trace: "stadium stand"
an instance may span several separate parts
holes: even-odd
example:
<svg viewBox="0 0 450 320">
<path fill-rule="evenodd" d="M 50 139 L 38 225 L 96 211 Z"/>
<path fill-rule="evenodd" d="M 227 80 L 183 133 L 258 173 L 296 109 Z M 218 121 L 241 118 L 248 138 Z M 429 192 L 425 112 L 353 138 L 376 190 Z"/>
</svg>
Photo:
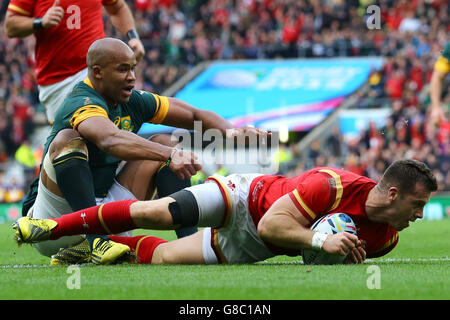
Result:
<svg viewBox="0 0 450 320">
<path fill-rule="evenodd" d="M 137 69 L 136 88 L 161 93 L 198 64 L 207 60 L 304 58 L 317 57 L 384 56 L 387 60 L 382 70 L 371 75 L 364 94 L 357 93 L 353 108 L 363 110 L 375 108 L 390 108 L 392 112 L 381 129 L 372 125 L 355 139 L 345 140 L 338 130 L 310 144 L 307 150 L 298 150 L 296 141 L 291 141 L 283 150 L 289 160 L 281 166 L 281 173 L 291 176 L 318 165 L 342 167 L 377 179 L 389 163 L 401 157 L 412 157 L 426 162 L 437 176 L 440 191 L 450 191 L 450 128 L 443 126 L 437 134 L 427 131 L 427 110 L 429 103 L 428 85 L 435 61 L 449 38 L 449 6 L 446 0 L 379 1 L 363 0 L 210 0 L 179 1 L 175 0 L 136 0 L 127 2 L 134 11 L 136 24 L 147 53 Z M 4 32 L 3 23 L 8 1 L 3 1 L 0 8 L 0 192 L 0 202 L 17 201 L 38 169 L 30 159 L 30 153 L 38 164 L 42 153 L 42 141 L 34 141 L 36 130 L 46 123 L 43 107 L 39 103 L 33 68 L 34 37 L 22 39 L 9 39 Z M 377 3 L 381 9 L 381 29 L 369 31 L 365 23 L 366 6 Z M 105 31 L 108 36 L 121 37 L 114 30 L 109 20 L 105 18 Z M 443 102 L 450 103 L 447 78 L 446 91 Z M 7 196 L 8 190 L 14 190 L 14 197 Z M 306 161 L 299 161 L 301 154 Z"/>
</svg>

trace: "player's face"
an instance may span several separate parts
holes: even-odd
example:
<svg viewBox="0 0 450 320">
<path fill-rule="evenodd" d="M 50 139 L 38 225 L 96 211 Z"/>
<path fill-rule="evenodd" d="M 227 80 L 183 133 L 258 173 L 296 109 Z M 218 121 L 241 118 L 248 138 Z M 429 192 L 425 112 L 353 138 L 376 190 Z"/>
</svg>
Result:
<svg viewBox="0 0 450 320">
<path fill-rule="evenodd" d="M 132 89 L 134 88 L 136 78 L 135 75 L 136 60 L 134 54 L 132 52 L 125 52 L 122 54 L 118 54 L 118 58 L 113 61 L 106 67 L 104 80 L 105 84 L 105 88 L 110 99 L 115 103 L 123 104 L 128 102 L 132 93 Z"/>
<path fill-rule="evenodd" d="M 423 187 L 418 184 L 414 193 L 408 194 L 399 195 L 394 204 L 394 213 L 388 223 L 398 231 L 400 231 L 409 226 L 410 222 L 413 222 L 417 219 L 423 218 L 423 213 L 424 207 L 428 202 L 430 198 L 430 192 Z"/>
</svg>

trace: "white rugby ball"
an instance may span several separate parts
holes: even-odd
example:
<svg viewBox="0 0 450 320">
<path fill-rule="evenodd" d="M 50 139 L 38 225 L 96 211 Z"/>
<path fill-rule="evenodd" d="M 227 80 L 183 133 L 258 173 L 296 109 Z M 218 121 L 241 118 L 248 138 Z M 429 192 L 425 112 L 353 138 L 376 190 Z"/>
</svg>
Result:
<svg viewBox="0 0 450 320">
<path fill-rule="evenodd" d="M 319 219 L 312 225 L 310 229 L 319 232 L 331 235 L 340 232 L 348 232 L 355 235 L 357 234 L 355 225 L 353 221 L 350 216 L 344 213 L 332 213 L 334 214 L 329 214 Z M 346 256 L 337 255 L 333 255 L 325 252 L 321 250 L 314 250 L 306 249 L 302 251 L 302 255 L 304 264 L 325 265 L 342 264 L 346 258 Z"/>
</svg>

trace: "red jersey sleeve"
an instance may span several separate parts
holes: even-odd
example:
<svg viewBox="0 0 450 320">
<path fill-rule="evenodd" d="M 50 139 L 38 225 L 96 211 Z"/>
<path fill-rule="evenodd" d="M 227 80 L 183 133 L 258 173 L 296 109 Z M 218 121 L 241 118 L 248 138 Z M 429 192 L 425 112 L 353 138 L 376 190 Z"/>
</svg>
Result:
<svg viewBox="0 0 450 320">
<path fill-rule="evenodd" d="M 379 242 L 377 247 L 372 249 L 373 250 L 367 250 L 367 258 L 377 258 L 385 255 L 394 249 L 397 244 L 399 239 L 399 235 L 397 231 L 393 230 L 390 230 L 386 236 Z"/>
<path fill-rule="evenodd" d="M 318 217 L 329 211 L 335 204 L 337 193 L 336 184 L 333 177 L 324 172 L 316 172 L 315 174 L 311 175 L 299 183 L 297 187 L 291 192 L 288 194 L 298 209 L 305 217 L 309 222 L 313 222 Z"/>
<path fill-rule="evenodd" d="M 14 14 L 28 16 L 32 16 L 35 2 L 34 0 L 11 0 L 8 6 L 8 11 L 9 11 Z"/>
</svg>

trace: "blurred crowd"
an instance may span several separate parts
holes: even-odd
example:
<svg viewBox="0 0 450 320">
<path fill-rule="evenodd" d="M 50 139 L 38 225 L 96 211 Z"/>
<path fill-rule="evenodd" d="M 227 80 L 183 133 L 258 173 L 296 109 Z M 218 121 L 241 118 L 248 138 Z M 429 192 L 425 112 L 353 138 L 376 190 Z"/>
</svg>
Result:
<svg viewBox="0 0 450 320">
<path fill-rule="evenodd" d="M 403 157 L 412 157 L 425 161 L 434 171 L 440 183 L 440 190 L 450 190 L 450 153 L 449 128 L 430 133 L 426 126 L 429 101 L 428 86 L 434 63 L 449 37 L 450 25 L 448 0 L 406 0 L 392 1 L 352 0 L 170 0 L 127 0 L 132 9 L 138 31 L 146 49 L 146 55 L 138 65 L 136 87 L 161 94 L 196 65 L 204 61 L 223 59 L 263 59 L 362 56 L 383 56 L 387 59 L 384 68 L 370 77 L 368 92 L 360 96 L 356 109 L 388 107 L 393 111 L 384 128 L 378 128 L 373 124 L 356 139 L 346 141 L 338 132 L 330 137 L 330 141 L 311 145 L 306 163 L 291 161 L 294 165 L 283 167 L 286 175 L 297 174 L 314 165 L 333 165 L 346 168 L 376 179 L 391 161 Z M 34 175 L 42 153 L 39 145 L 30 144 L 35 130 L 46 123 L 43 107 L 39 104 L 37 87 L 33 70 L 34 38 L 8 39 L 4 31 L 3 23 L 8 1 L 3 1 L 0 8 L 0 195 L 13 184 L 20 184 L 26 189 L 29 178 Z M 366 23 L 370 15 L 365 8 L 374 3 L 381 9 L 380 29 L 369 30 Z M 11 159 L 26 172 L 21 179 L 12 178 L 6 168 Z M 104 19 L 106 35 L 121 38 L 108 19 Z M 450 104 L 448 92 L 443 101 Z M 1 195 L 0 201 L 7 201 Z"/>
</svg>

